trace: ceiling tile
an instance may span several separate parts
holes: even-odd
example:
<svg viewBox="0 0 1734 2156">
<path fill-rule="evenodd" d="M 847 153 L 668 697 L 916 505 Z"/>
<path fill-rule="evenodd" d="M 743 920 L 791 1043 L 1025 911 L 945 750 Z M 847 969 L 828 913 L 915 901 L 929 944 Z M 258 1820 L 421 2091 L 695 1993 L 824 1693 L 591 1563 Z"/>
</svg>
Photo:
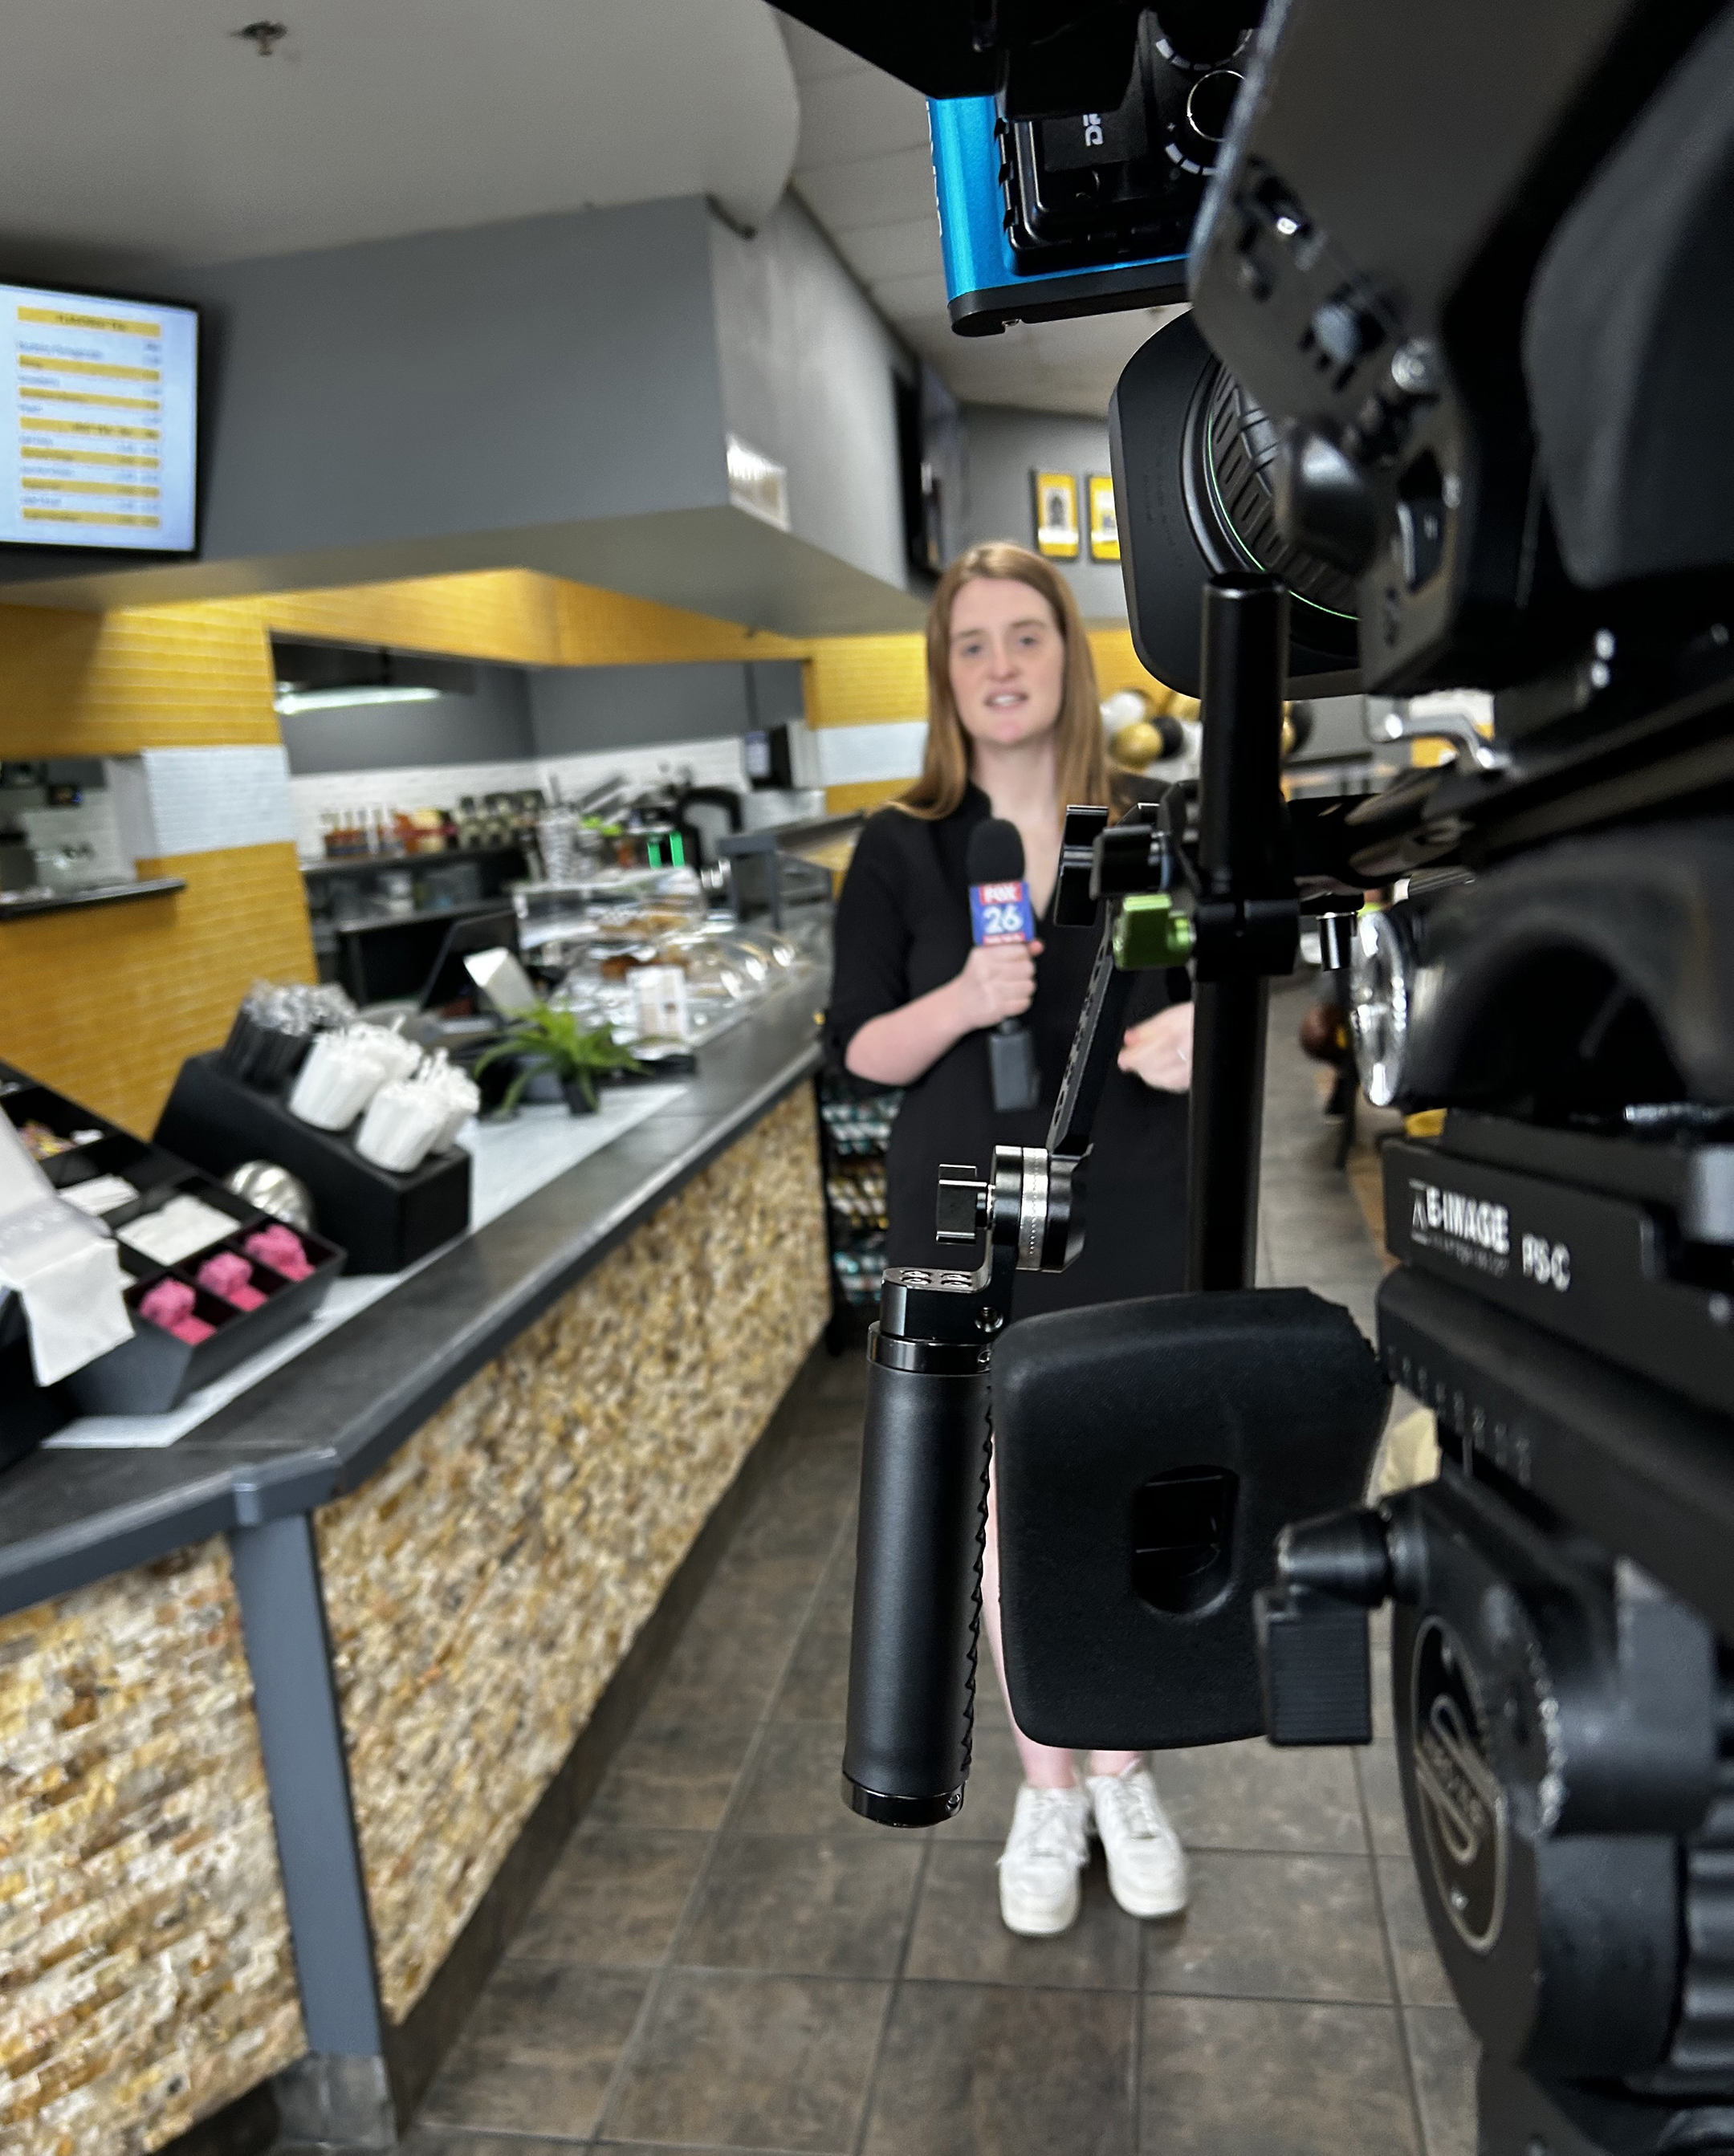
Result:
<svg viewBox="0 0 1734 2156">
<path fill-rule="evenodd" d="M 916 91 L 879 70 L 862 65 L 858 70 L 802 83 L 798 87 L 803 120 L 794 165 L 798 172 L 830 166 L 880 153 L 914 148 L 927 153 L 929 142 L 926 100 Z"/>
<path fill-rule="evenodd" d="M 739 222 L 757 224 L 781 198 L 799 131 L 798 87 L 774 19 L 758 0 L 294 0 L 281 49 L 264 59 L 238 34 L 233 8 L 203 0 L 0 0 L 0 246 L 12 264 L 103 256 L 199 264 L 303 251 L 659 198 L 711 195 Z"/>
<path fill-rule="evenodd" d="M 1134 352 L 1180 309 L 1135 311 L 1049 323 L 1018 325 L 998 336 L 961 338 L 951 331 L 947 316 L 939 311 L 899 317 L 899 333 L 935 366 L 962 401 L 1103 417 L 1120 374 Z"/>
<path fill-rule="evenodd" d="M 878 72 L 845 48 L 787 15 L 773 10 L 777 26 L 781 29 L 798 83 L 804 84 L 853 70 Z"/>
<path fill-rule="evenodd" d="M 882 279 L 925 275 L 940 269 L 943 263 L 936 217 L 929 216 L 898 223 L 864 228 L 847 235 L 839 242 L 841 252 L 857 276 L 870 285 Z"/>
<path fill-rule="evenodd" d="M 942 269 L 920 275 L 874 280 L 869 287 L 875 301 L 893 322 L 900 322 L 906 316 L 921 317 L 946 309 L 947 287 Z"/>
<path fill-rule="evenodd" d="M 799 192 L 821 223 L 836 236 L 872 226 L 897 223 L 936 214 L 933 170 L 926 150 L 907 149 L 800 174 L 796 183 Z"/>
</svg>

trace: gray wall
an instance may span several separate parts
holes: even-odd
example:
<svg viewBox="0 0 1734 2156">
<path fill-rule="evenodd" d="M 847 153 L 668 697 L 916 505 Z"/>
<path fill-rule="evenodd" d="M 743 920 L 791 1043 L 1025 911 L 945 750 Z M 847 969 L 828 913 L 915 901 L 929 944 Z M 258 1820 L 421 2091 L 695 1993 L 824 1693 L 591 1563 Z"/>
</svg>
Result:
<svg viewBox="0 0 1734 2156">
<path fill-rule="evenodd" d="M 827 239 L 793 195 L 787 195 L 751 240 L 714 220 L 711 230 L 716 341 L 726 426 L 746 443 L 787 468 L 792 531 L 798 536 L 895 585 L 907 587 L 893 377 L 915 378 L 915 363 L 873 308 Z"/>
<path fill-rule="evenodd" d="M 479 665 L 475 695 L 449 695 L 414 704 L 352 706 L 285 715 L 280 720 L 291 775 L 528 759 L 538 752 L 532 726 L 529 677 L 522 669 Z"/>
<path fill-rule="evenodd" d="M 711 215 L 700 200 L 687 198 L 642 203 L 175 273 L 156 279 L 162 296 L 193 299 L 207 309 L 203 552 L 207 558 L 246 558 L 464 534 L 500 531 L 726 502 L 722 407 L 711 295 Z M 0 564 L 0 580 L 21 580 L 65 557 L 14 554 Z"/>
<path fill-rule="evenodd" d="M 534 670 L 528 677 L 530 715 L 536 754 L 548 756 L 740 736 L 754 725 L 766 726 L 803 715 L 801 662 L 786 661 L 688 663 Z"/>
<path fill-rule="evenodd" d="M 1072 473 L 1079 488 L 1080 554 L 1077 562 L 1052 564 L 1069 581 L 1083 614 L 1090 620 L 1123 622 L 1127 615 L 1119 563 L 1096 564 L 1088 558 L 1087 478 L 1111 470 L 1106 422 L 1013 408 L 974 405 L 965 408 L 966 468 L 962 545 L 1004 538 L 1034 550 L 1035 528 L 1031 472 L 1039 469 Z"/>
</svg>

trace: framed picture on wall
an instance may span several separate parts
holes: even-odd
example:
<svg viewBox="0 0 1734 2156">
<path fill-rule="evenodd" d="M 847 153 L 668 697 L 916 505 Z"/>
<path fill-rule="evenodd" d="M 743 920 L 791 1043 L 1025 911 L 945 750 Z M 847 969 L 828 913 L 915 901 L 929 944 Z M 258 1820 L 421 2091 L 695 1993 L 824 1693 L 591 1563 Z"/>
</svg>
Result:
<svg viewBox="0 0 1734 2156">
<path fill-rule="evenodd" d="M 1072 474 L 1037 470 L 1032 473 L 1037 547 L 1043 557 L 1074 560 L 1080 553 L 1077 483 Z"/>
<path fill-rule="evenodd" d="M 1090 555 L 1094 562 L 1116 562 L 1121 558 L 1111 475 L 1104 474 L 1091 474 L 1087 480 Z"/>
</svg>

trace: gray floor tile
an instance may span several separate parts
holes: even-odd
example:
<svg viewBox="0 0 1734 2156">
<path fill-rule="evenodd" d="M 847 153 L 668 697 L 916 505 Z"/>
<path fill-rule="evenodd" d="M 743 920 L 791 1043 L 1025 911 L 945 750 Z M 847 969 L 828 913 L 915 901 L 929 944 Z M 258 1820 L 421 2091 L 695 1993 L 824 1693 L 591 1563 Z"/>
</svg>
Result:
<svg viewBox="0 0 1734 2156">
<path fill-rule="evenodd" d="M 808 1365 L 803 1381 L 808 1389 L 807 1396 L 815 1403 L 831 1404 L 864 1400 L 866 1379 L 865 1344 L 864 1339 L 847 1344 L 843 1353 L 835 1357 L 828 1356 Z"/>
<path fill-rule="evenodd" d="M 1404 2018 L 1428 2156 L 1477 2156 L 1475 2080 L 1480 2053 L 1473 2035 L 1455 2006 L 1449 2008 L 1411 2008 Z"/>
<path fill-rule="evenodd" d="M 857 1493 L 859 1471 L 854 1459 L 839 1445 L 814 1449 L 791 1462 L 778 1478 L 762 1493 L 731 1543 L 731 1557 L 777 1558 L 807 1558 L 822 1563 L 829 1557 L 839 1528 Z"/>
<path fill-rule="evenodd" d="M 675 1951 L 680 1964 L 808 1975 L 895 1976 L 923 1851 L 920 1841 L 887 1831 L 873 1837 L 844 1831 L 816 1837 L 729 1836 L 721 1841 Z"/>
<path fill-rule="evenodd" d="M 1144 1984 L 1148 1991 L 1290 1999 L 1389 2003 L 1390 1992 L 1368 1861 L 1355 1858 L 1205 1852 L 1191 1859 L 1191 1902 L 1183 1916 L 1145 1929 Z"/>
<path fill-rule="evenodd" d="M 1141 2156 L 1417 2156 L 1413 2114 L 1403 2076 L 1396 2016 L 1392 2010 L 1232 1999 L 1162 1998 L 1145 2001 L 1141 2120 Z"/>
<path fill-rule="evenodd" d="M 798 1641 L 772 1706 L 773 1720 L 841 1722 L 846 1714 L 850 1634 L 848 1616 L 829 1604 L 823 1612 L 815 1612 Z"/>
<path fill-rule="evenodd" d="M 1413 1861 L 1406 1855 L 1378 1859 L 1380 1889 L 1397 1976 L 1399 1999 L 1408 2006 L 1454 2006 L 1454 1999 L 1433 1939 Z"/>
<path fill-rule="evenodd" d="M 828 1835 L 841 1830 L 878 1835 L 891 1831 L 857 1817 L 847 1806 L 842 1793 L 841 1764 L 844 1737 L 844 1723 L 839 1722 L 770 1723 L 763 1731 L 754 1761 L 726 1821 L 728 1832 L 781 1835 Z"/>
<path fill-rule="evenodd" d="M 889 1987 L 833 1980 L 676 1970 L 670 1976 L 609 2105 L 604 2132 L 618 2139 L 798 2151 L 844 2152 L 849 2148 L 864 2098 Z"/>
<path fill-rule="evenodd" d="M 705 1833 L 587 1827 L 572 1840 L 508 1950 L 512 1958 L 603 1965 L 652 1965 L 662 1959 L 710 1842 Z"/>
<path fill-rule="evenodd" d="M 1085 1874 L 1081 1915 L 1069 1932 L 1052 1938 L 1018 1938 L 1006 1928 L 998 1910 L 996 1844 L 936 1840 L 922 1886 L 905 1972 L 909 1977 L 973 1984 L 1101 1989 L 1136 1989 L 1138 1983 L 1139 1925 L 1113 1902 L 1099 1852 Z"/>
<path fill-rule="evenodd" d="M 813 1550 L 765 1548 L 739 1537 L 731 1544 L 699 1604 L 693 1623 L 782 1621 L 792 1627 L 803 1621 L 828 1561 L 837 1529 L 832 1523 L 821 1546 Z"/>
<path fill-rule="evenodd" d="M 700 1723 L 695 1726 L 636 1730 L 617 1755 L 590 1805 L 587 1822 L 595 1825 L 711 1830 L 720 1824 L 754 1732 L 751 1723 Z"/>
<path fill-rule="evenodd" d="M 972 1743 L 972 1754 L 962 1809 L 952 1820 L 933 1830 L 936 1839 L 949 1840 L 982 1840 L 1002 1845 L 1009 1830 L 1018 1790 L 1023 1786 L 1023 1770 L 1007 1718 L 993 1712 L 997 1700 L 997 1682 L 989 1669 L 978 1679 L 977 1695 L 985 1694 L 984 1712 L 977 1717 Z"/>
<path fill-rule="evenodd" d="M 666 1727 L 710 1720 L 756 1721 L 763 1712 L 788 1660 L 792 1645 L 813 1599 L 821 1568 L 816 1558 L 782 1558 L 732 1561 L 720 1568 L 692 1614 L 638 1725 L 641 1728 Z"/>
<path fill-rule="evenodd" d="M 1152 1767 L 1162 1801 L 1188 1847 L 1364 1854 L 1366 1841 L 1351 1754 L 1346 1749 L 1276 1749 L 1260 1738 L 1248 1742 L 1152 1754 Z"/>
<path fill-rule="evenodd" d="M 852 1623 L 856 1556 L 854 1534 L 845 1528 L 840 1531 L 813 1600 L 809 1623 L 831 1630 L 840 1629 L 847 1633 Z"/>
<path fill-rule="evenodd" d="M 1131 2156 L 1135 2136 L 1132 2097 L 1136 2000 L 1124 1994 L 905 1983 L 898 1992 L 876 2082 L 864 2156 Z"/>
<path fill-rule="evenodd" d="M 1371 1648 L 1371 1693 L 1372 1710 L 1374 1743 L 1388 1750 L 1393 1743 L 1395 1707 L 1393 1693 L 1393 1662 L 1388 1635 L 1382 1642 L 1376 1635 Z"/>
<path fill-rule="evenodd" d="M 985 1640 L 978 1654 L 974 1710 L 976 1721 L 984 1727 L 1010 1732 L 1009 1710 L 997 1671 L 992 1663 Z"/>
<path fill-rule="evenodd" d="M 497 2134 L 418 2124 L 396 2143 L 396 2156 L 572 2156 L 574 2147 L 595 2145 L 562 2138 L 527 2137 L 519 2133 Z M 280 2143 L 273 2148 L 272 2156 L 300 2156 L 294 2147 Z M 322 2148 L 308 2148 L 305 2156 L 330 2156 L 329 2145 Z"/>
<path fill-rule="evenodd" d="M 508 1963 L 497 1970 L 428 2093 L 422 2114 L 428 2123 L 579 2139 L 593 2132 L 618 2057 L 631 2032 L 648 1984 L 648 1974 Z"/>
<path fill-rule="evenodd" d="M 527 2137 L 519 2133 L 497 2134 L 418 2124 L 396 2143 L 395 2156 L 572 2156 L 575 2147 L 592 2148 L 594 2144 L 562 2138 Z M 278 2143 L 271 2156 L 302 2156 L 294 2146 Z M 308 2148 L 305 2156 L 331 2156 L 328 2144 L 323 2148 Z"/>
<path fill-rule="evenodd" d="M 1363 1794 L 1373 1848 L 1381 1855 L 1405 1854 L 1410 1847 L 1395 1755 L 1388 1745 L 1357 1748 L 1354 1767 Z"/>
</svg>

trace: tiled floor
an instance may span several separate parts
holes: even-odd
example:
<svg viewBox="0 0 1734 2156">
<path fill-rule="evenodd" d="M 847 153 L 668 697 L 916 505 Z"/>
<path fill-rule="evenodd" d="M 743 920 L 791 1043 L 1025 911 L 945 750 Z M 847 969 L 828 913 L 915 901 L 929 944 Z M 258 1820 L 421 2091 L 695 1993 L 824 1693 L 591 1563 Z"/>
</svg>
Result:
<svg viewBox="0 0 1734 2156">
<path fill-rule="evenodd" d="M 1003 1707 L 989 1695 L 964 1813 L 932 1834 L 895 1835 L 853 1819 L 837 1794 L 848 1645 L 860 1375 L 854 1358 L 808 1372 L 800 1434 L 690 1620 L 669 1671 L 403 2144 L 414 2156 L 545 2156 L 583 2148 L 922 2156 L 1471 2156 L 1471 2052 L 1430 1948 L 1406 1848 L 1388 1729 L 1369 1752 L 1275 1753 L 1260 1742 L 1158 1758 L 1157 1773 L 1193 1855 L 1194 1898 L 1183 1919 L 1139 1925 L 1112 1905 L 1097 1856 L 1078 1927 L 1053 1942 L 1017 1940 L 998 1922 L 993 1869 L 1018 1779 Z M 1331 1170 L 1311 1074 L 1290 1047 L 1300 1005 L 1285 995 L 1275 1013 L 1261 1261 L 1265 1277 L 1321 1286 L 1369 1322 L 1378 1262 L 1352 1197 Z"/>
</svg>

